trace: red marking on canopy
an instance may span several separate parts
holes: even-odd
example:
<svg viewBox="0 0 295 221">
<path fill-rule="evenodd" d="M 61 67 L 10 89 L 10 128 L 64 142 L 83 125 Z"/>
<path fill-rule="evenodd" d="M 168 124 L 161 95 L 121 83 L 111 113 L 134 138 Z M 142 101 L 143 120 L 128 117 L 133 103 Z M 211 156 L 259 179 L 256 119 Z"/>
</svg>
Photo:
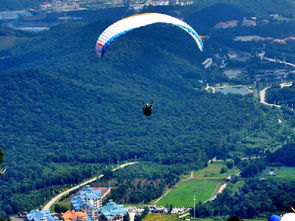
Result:
<svg viewBox="0 0 295 221">
<path fill-rule="evenodd" d="M 97 45 L 102 47 L 105 46 L 101 43 L 97 43 Z"/>
</svg>

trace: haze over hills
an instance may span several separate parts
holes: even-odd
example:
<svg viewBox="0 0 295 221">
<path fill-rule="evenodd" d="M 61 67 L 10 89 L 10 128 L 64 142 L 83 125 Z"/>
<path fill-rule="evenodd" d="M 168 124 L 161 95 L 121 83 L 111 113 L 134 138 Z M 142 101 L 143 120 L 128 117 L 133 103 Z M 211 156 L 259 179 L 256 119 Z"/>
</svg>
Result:
<svg viewBox="0 0 295 221">
<path fill-rule="evenodd" d="M 215 47 L 220 48 L 233 42 L 217 41 L 219 32 L 214 39 L 205 40 L 206 49 L 204 53 L 199 52 L 193 41 L 183 32 L 173 27 L 158 25 L 130 32 L 112 45 L 103 60 L 97 59 L 94 49 L 96 38 L 102 30 L 120 17 L 118 13 L 101 21 L 70 23 L 62 24 L 52 27 L 50 31 L 38 34 L 25 33 L 5 28 L 1 29 L 1 36 L 13 36 L 21 39 L 20 43 L 1 51 L 0 112 L 0 139 L 1 147 L 5 152 L 5 165 L 9 168 L 0 180 L 1 215 L 11 215 L 23 209 L 29 210 L 39 206 L 65 185 L 76 183 L 103 170 L 104 166 L 128 160 L 148 161 L 156 164 L 160 169 L 179 175 L 190 170 L 203 167 L 210 158 L 217 156 L 221 158 L 252 155 L 267 149 L 276 150 L 286 143 L 294 141 L 294 113 L 288 110 L 277 110 L 262 106 L 251 96 L 212 94 L 204 91 L 204 81 L 216 83 L 227 81 L 219 72 L 210 73 L 201 66 L 204 59 L 212 55 Z M 245 16 L 253 15 L 255 11 L 250 7 L 246 10 L 239 5 L 250 1 L 235 1 L 235 4 L 217 4 L 197 12 L 192 8 L 178 9 L 189 23 L 196 27 L 200 33 L 207 33 L 217 21 L 241 19 Z M 141 103 L 153 100 L 156 107 L 154 115 L 149 119 L 141 115 Z M 216 13 L 221 7 L 230 13 L 218 14 L 207 20 L 200 19 Z M 162 176 L 162 180 L 167 185 L 175 182 L 176 178 Z M 169 13 L 174 13 L 175 7 L 156 9 Z M 278 118 L 287 119 L 283 124 L 278 124 Z M 253 80 L 253 76 L 248 76 L 247 81 Z M 282 9 L 286 9 L 286 4 L 281 4 Z M 164 185 L 160 188 L 159 195 L 163 191 Z M 106 15 L 110 11 L 114 9 L 106 9 Z M 267 1 L 271 6 L 273 1 Z M 294 24 L 290 22 L 285 26 Z"/>
</svg>

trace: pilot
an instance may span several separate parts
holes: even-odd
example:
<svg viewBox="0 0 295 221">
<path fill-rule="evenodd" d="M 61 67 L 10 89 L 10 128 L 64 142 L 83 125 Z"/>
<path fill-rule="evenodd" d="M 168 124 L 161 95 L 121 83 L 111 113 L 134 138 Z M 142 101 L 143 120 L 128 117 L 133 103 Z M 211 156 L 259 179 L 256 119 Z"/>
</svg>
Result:
<svg viewBox="0 0 295 221">
<path fill-rule="evenodd" d="M 152 104 L 146 103 L 145 105 L 144 103 L 143 110 L 144 115 L 148 116 L 152 115 L 152 112 L 154 108 Z"/>
</svg>

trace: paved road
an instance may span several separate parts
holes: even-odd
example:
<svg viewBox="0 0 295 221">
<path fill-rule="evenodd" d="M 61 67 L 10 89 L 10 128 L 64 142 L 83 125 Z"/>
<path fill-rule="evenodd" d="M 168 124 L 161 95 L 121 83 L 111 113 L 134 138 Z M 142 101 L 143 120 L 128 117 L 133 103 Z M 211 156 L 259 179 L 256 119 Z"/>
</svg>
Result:
<svg viewBox="0 0 295 221">
<path fill-rule="evenodd" d="M 61 198 L 62 197 L 66 195 L 72 191 L 77 189 L 83 186 L 95 181 L 97 179 L 99 179 L 104 176 L 102 174 L 98 176 L 96 176 L 94 177 L 69 189 L 60 193 L 56 196 L 51 199 L 43 208 L 42 210 L 49 210 L 52 205 L 56 202 L 60 200 Z M 112 170 L 112 171 L 116 171 L 116 170 L 124 168 L 124 167 L 138 163 L 139 162 L 130 162 L 121 165 L 113 169 Z"/>
</svg>

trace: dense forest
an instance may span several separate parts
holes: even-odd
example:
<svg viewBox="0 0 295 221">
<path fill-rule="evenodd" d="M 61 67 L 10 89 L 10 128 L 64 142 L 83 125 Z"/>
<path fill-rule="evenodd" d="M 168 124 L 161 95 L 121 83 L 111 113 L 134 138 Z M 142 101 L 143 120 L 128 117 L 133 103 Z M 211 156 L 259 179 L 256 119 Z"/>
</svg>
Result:
<svg viewBox="0 0 295 221">
<path fill-rule="evenodd" d="M 68 23 L 55 26 L 48 32 L 34 34 L 21 32 L 3 28 L 0 36 L 13 36 L 24 40 L 10 48 L 0 51 L 0 93 L 0 137 L 1 147 L 5 152 L 4 166 L 9 169 L 0 178 L 0 215 L 10 215 L 24 209 L 28 210 L 37 208 L 61 189 L 103 172 L 105 165 L 116 164 L 126 161 L 145 161 L 144 167 L 140 164 L 109 175 L 117 189 L 112 192 L 112 197 L 127 202 L 147 202 L 161 195 L 165 187 L 173 185 L 177 181 L 180 174 L 205 166 L 208 159 L 215 157 L 250 156 L 261 153 L 265 149 L 276 150 L 284 144 L 294 141 L 294 113 L 287 110 L 278 110 L 260 105 L 253 96 L 229 95 L 207 93 L 201 80 L 215 83 L 227 80 L 217 71 L 211 74 L 202 68 L 201 62 L 229 43 L 220 32 L 216 32 L 216 37 L 205 42 L 206 49 L 204 53 L 199 52 L 192 39 L 183 32 L 174 27 L 159 25 L 133 31 L 120 38 L 107 52 L 104 59 L 100 60 L 96 57 L 94 48 L 97 37 L 101 31 L 119 17 L 117 15 L 101 21 L 86 23 Z M 155 112 L 149 119 L 141 114 L 141 103 L 154 100 Z M 198 18 L 206 15 L 206 10 L 194 15 L 189 9 L 186 14 L 194 26 L 202 22 Z M 209 30 L 211 24 L 204 22 L 198 31 Z M 289 119 L 278 125 L 278 118 Z M 235 15 L 229 14 L 228 20 Z"/>
<path fill-rule="evenodd" d="M 295 151 L 294 153 L 295 147 L 295 143 L 291 143 L 286 145 L 285 145 L 281 148 L 273 153 L 270 153 L 267 158 L 268 162 L 271 163 L 278 164 L 276 163 L 281 163 L 282 165 L 289 166 L 295 166 L 295 160 L 294 162 L 295 156 Z"/>
<path fill-rule="evenodd" d="M 104 173 L 104 178 L 96 182 L 92 183 L 93 186 L 106 186 L 111 185 L 113 189 L 109 198 L 117 202 L 122 203 L 131 203 L 136 204 L 140 203 L 147 204 L 154 199 L 159 198 L 163 193 L 166 187 L 170 187 L 179 181 L 179 176 L 192 170 L 200 168 L 204 166 L 200 162 L 200 165 L 196 165 L 193 163 L 188 164 L 166 165 L 147 162 L 141 162 L 137 164 L 127 168 L 123 170 L 117 170 L 116 172 L 108 173 Z"/>
<path fill-rule="evenodd" d="M 295 191 L 294 182 L 281 181 L 271 180 L 257 180 L 253 179 L 246 182 L 246 183 L 240 190 L 236 191 L 228 188 L 213 201 L 209 203 L 204 204 L 200 203 L 195 206 L 196 217 L 224 216 L 230 214 L 239 216 L 245 218 L 252 218 L 258 216 L 264 216 L 268 217 L 272 214 L 276 214 L 280 211 L 289 211 L 290 206 L 294 206 Z"/>
<path fill-rule="evenodd" d="M 267 102 L 272 103 L 283 105 L 291 108 L 295 108 L 295 95 L 294 97 L 295 91 L 295 84 L 291 85 L 293 86 L 281 88 L 280 86 L 274 86 L 267 90 L 266 96 Z"/>
</svg>

